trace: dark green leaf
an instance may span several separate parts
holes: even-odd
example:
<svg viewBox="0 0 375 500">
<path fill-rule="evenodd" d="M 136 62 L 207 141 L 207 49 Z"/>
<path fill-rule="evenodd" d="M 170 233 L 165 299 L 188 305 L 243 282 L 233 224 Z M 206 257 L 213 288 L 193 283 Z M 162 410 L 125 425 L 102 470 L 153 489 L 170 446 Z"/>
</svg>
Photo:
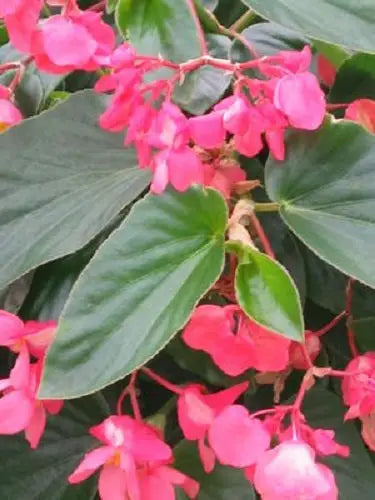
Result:
<svg viewBox="0 0 375 500">
<path fill-rule="evenodd" d="M 314 40 L 314 46 L 318 51 L 320 53 L 326 57 L 335 67 L 337 69 L 350 57 L 350 53 L 346 50 L 339 46 L 318 40 Z"/>
<path fill-rule="evenodd" d="M 340 500 L 352 500 L 356 498 L 363 500 L 373 500 L 375 488 L 375 469 L 368 454 L 354 423 L 351 422 L 343 423 L 345 410 L 339 398 L 335 395 L 319 387 L 310 390 L 305 398 L 303 410 L 307 418 L 307 422 L 314 427 L 319 428 L 333 429 L 336 434 L 335 438 L 340 443 L 350 447 L 350 455 L 348 458 L 334 457 L 330 457 L 324 460 L 333 471 L 335 475 L 340 494 Z"/>
<path fill-rule="evenodd" d="M 373 28 L 375 21 L 375 5 L 373 0 L 362 0 L 359 4 L 358 0 L 243 0 L 243 2 L 264 18 L 305 34 L 317 39 L 365 52 L 375 52 L 375 32 Z"/>
<path fill-rule="evenodd" d="M 208 474 L 205 473 L 201 464 L 197 450 L 197 444 L 186 441 L 182 441 L 174 450 L 175 459 L 175 467 L 197 480 L 200 484 L 200 492 L 196 500 L 255 500 L 256 496 L 253 487 L 245 478 L 243 471 L 229 467 L 223 466 L 218 464 L 212 473 Z M 178 500 L 187 500 L 187 496 L 181 491 L 178 495 Z"/>
<path fill-rule="evenodd" d="M 199 40 L 193 18 L 185 0 L 130 0 L 118 0 L 116 11 L 116 22 L 124 37 L 128 35 L 131 42 L 142 55 L 161 55 L 176 62 L 183 62 L 189 59 L 199 56 L 200 52 Z"/>
<path fill-rule="evenodd" d="M 134 151 L 124 149 L 121 136 L 106 133 L 97 126 L 97 119 L 104 106 L 103 99 L 88 91 L 75 95 L 46 113 L 26 121 L 0 136 L 2 162 L 0 169 L 0 288 L 30 270 L 44 263 L 73 252 L 82 247 L 106 226 L 115 215 L 127 204 L 136 198 L 147 185 L 148 176 L 137 167 Z"/>
<path fill-rule="evenodd" d="M 242 2 L 242 0 L 219 0 L 218 5 L 215 10 L 215 15 L 223 26 L 229 27 L 239 19 L 247 10 L 245 6 Z"/>
<path fill-rule="evenodd" d="M 41 394 L 46 398 L 70 398 L 93 392 L 123 377 L 145 363 L 164 347 L 173 336 L 188 320 L 196 303 L 216 280 L 222 270 L 224 258 L 224 235 L 227 218 L 226 204 L 216 191 L 193 188 L 185 193 L 168 192 L 161 196 L 150 195 L 135 205 L 128 217 L 100 248 L 75 285 L 63 313 L 55 341 L 48 354 Z"/>
<path fill-rule="evenodd" d="M 281 214 L 284 220 L 303 242 L 322 258 L 343 272 L 375 288 L 375 261 L 373 257 L 375 249 L 375 171 L 373 167 L 375 155 L 375 138 L 358 125 L 352 122 L 328 120 L 317 132 L 305 132 L 295 131 L 289 135 L 286 145 L 288 154 L 284 164 L 271 159 L 267 162 L 266 173 L 266 187 L 270 198 L 281 203 Z"/>
<path fill-rule="evenodd" d="M 375 351 L 375 316 L 352 321 L 352 326 L 355 336 L 356 342 L 362 352 Z"/>
<path fill-rule="evenodd" d="M 359 98 L 366 98 L 375 99 L 375 56 L 366 54 L 357 54 L 346 60 L 340 68 L 336 77 L 335 83 L 330 93 L 329 97 L 330 101 L 338 103 L 347 103 Z"/>
<path fill-rule="evenodd" d="M 276 24 L 267 22 L 253 25 L 243 31 L 242 34 L 255 49 L 260 57 L 265 56 L 273 55 L 282 50 L 300 50 L 306 45 L 310 44 L 309 39 L 294 31 Z M 243 62 L 251 59 L 249 52 L 242 43 L 237 40 L 233 43 L 231 55 L 232 59 L 239 62 Z"/>
<path fill-rule="evenodd" d="M 298 292 L 289 274 L 280 264 L 264 254 L 250 248 L 246 248 L 237 267 L 235 283 L 237 300 L 248 316 L 260 324 L 287 338 L 298 341 L 302 341 L 304 337 L 304 330 L 302 309 Z"/>
<path fill-rule="evenodd" d="M 82 459 L 85 453 L 95 446 L 95 440 L 88 435 L 89 427 L 101 422 L 108 414 L 105 399 L 100 395 L 96 395 L 74 403 L 66 403 L 61 415 L 49 417 L 46 431 L 37 450 L 31 450 L 23 435 L 0 437 L 0 446 L 2 455 L 0 473 L 0 497 L 5 500 L 93 500 L 96 495 L 96 478 L 75 486 L 70 486 L 66 479 Z"/>
<path fill-rule="evenodd" d="M 185 110 L 192 114 L 197 115 L 203 114 L 217 102 L 221 98 L 231 82 L 231 75 L 219 69 L 206 66 L 201 68 L 186 75 L 184 82 L 181 86 L 176 86 L 173 98 L 176 103 Z M 229 38 L 219 35 L 208 35 L 207 40 L 210 50 L 210 54 L 214 57 L 228 59 L 231 44 Z"/>
</svg>

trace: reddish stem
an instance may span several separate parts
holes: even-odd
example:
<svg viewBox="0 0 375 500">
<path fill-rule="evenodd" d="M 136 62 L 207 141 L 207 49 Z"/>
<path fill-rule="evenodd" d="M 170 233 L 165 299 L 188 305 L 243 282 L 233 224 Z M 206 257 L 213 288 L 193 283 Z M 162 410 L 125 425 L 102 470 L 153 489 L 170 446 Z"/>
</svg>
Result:
<svg viewBox="0 0 375 500">
<path fill-rule="evenodd" d="M 116 407 L 117 413 L 120 417 L 122 414 L 122 408 L 123 402 L 125 398 L 129 393 L 129 385 L 125 387 L 125 388 L 120 395 L 119 399 L 118 399 Z"/>
<path fill-rule="evenodd" d="M 255 214 L 254 213 L 250 215 L 250 217 L 251 223 L 257 234 L 260 240 L 264 250 L 267 255 L 273 259 L 275 259 L 275 255 L 272 248 L 268 238 L 264 231 L 262 226 L 259 220 Z"/>
<path fill-rule="evenodd" d="M 347 316 L 347 314 L 346 310 L 344 310 L 338 315 L 334 318 L 326 325 L 320 329 L 314 332 L 313 333 L 317 336 L 321 336 L 325 334 L 337 325 L 341 320 L 342 319 Z"/>
<path fill-rule="evenodd" d="M 308 389 L 308 387 L 311 382 L 313 378 L 313 374 L 312 370 L 308 370 L 305 374 L 301 385 L 293 406 L 293 410 L 296 411 L 300 411 L 301 405 L 302 407 L 303 400 Z"/>
<path fill-rule="evenodd" d="M 90 11 L 99 12 L 103 11 L 106 7 L 106 0 L 102 0 L 98 2 L 98 3 L 91 6 L 86 10 Z"/>
<path fill-rule="evenodd" d="M 125 397 L 129 395 L 135 419 L 141 422 L 142 418 L 138 403 L 136 391 L 135 384 L 138 372 L 136 370 L 131 376 L 129 384 L 125 388 L 122 392 L 118 400 L 116 408 L 118 416 L 122 416 L 122 405 Z"/>
<path fill-rule="evenodd" d="M 179 387 L 174 384 L 171 383 L 148 368 L 143 367 L 141 370 L 152 379 L 160 385 L 170 391 L 174 393 L 179 395 L 183 394 L 183 390 Z"/>
<path fill-rule="evenodd" d="M 208 47 L 205 38 L 204 32 L 201 24 L 195 7 L 194 0 L 186 0 L 189 9 L 193 18 L 196 28 L 202 55 L 205 56 L 209 54 Z"/>
<path fill-rule="evenodd" d="M 346 289 L 346 304 L 345 309 L 347 316 L 347 338 L 349 346 L 351 352 L 353 357 L 359 356 L 359 352 L 356 344 L 354 332 L 351 326 L 352 316 L 351 312 L 353 300 L 354 292 L 354 287 L 355 281 L 353 278 L 349 278 Z"/>
<path fill-rule="evenodd" d="M 340 103 L 336 104 L 327 104 L 326 107 L 328 110 L 332 110 L 345 108 L 349 106 L 349 103 Z"/>
<path fill-rule="evenodd" d="M 307 349 L 305 343 L 301 344 L 303 353 L 305 359 L 309 369 L 313 368 L 314 366 L 309 353 Z"/>
</svg>

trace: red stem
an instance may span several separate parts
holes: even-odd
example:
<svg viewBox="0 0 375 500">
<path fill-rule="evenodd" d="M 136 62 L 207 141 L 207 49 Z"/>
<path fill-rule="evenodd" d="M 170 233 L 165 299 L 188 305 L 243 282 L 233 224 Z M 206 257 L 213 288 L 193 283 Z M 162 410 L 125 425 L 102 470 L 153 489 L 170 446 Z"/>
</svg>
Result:
<svg viewBox="0 0 375 500">
<path fill-rule="evenodd" d="M 250 217 L 251 223 L 257 234 L 260 240 L 264 250 L 267 255 L 273 259 L 275 259 L 275 255 L 272 248 L 268 238 L 264 231 L 262 226 L 259 220 L 255 214 L 251 214 Z"/>
<path fill-rule="evenodd" d="M 116 410 L 118 415 L 121 416 L 122 414 L 122 405 L 125 397 L 129 395 L 135 419 L 142 422 L 142 416 L 138 404 L 136 391 L 135 384 L 138 372 L 136 370 L 131 376 L 129 384 L 125 388 L 122 392 L 117 402 Z"/>
<path fill-rule="evenodd" d="M 90 11 L 99 12 L 103 11 L 106 7 L 106 0 L 102 0 L 98 2 L 98 3 L 91 6 L 86 10 Z"/>
<path fill-rule="evenodd" d="M 193 18 L 196 28 L 200 46 L 202 56 L 205 56 L 209 54 L 208 47 L 205 38 L 204 32 L 201 24 L 195 7 L 194 0 L 186 0 L 189 9 Z"/>
<path fill-rule="evenodd" d="M 160 385 L 170 391 L 174 393 L 179 395 L 183 394 L 183 390 L 179 387 L 174 384 L 171 383 L 148 368 L 143 367 L 141 370 L 152 379 Z"/>
<path fill-rule="evenodd" d="M 351 312 L 353 300 L 354 292 L 354 287 L 355 281 L 353 278 L 349 278 L 346 289 L 346 304 L 345 309 L 347 316 L 347 338 L 351 353 L 353 357 L 359 357 L 359 352 L 356 344 L 354 332 L 351 326 L 352 316 Z"/>
<path fill-rule="evenodd" d="M 314 366 L 309 353 L 307 349 L 305 344 L 301 344 L 302 348 L 303 354 L 307 363 L 309 369 L 313 368 Z"/>
<path fill-rule="evenodd" d="M 314 332 L 313 333 L 317 336 L 321 336 L 325 334 L 337 325 L 341 320 L 342 319 L 347 316 L 347 314 L 346 310 L 344 310 L 338 315 L 334 318 L 326 325 L 320 329 Z"/>
<path fill-rule="evenodd" d="M 332 109 L 332 110 L 345 108 L 349 106 L 349 103 L 340 103 L 336 104 L 327 104 L 327 106 L 326 106 L 328 110 Z"/>
</svg>

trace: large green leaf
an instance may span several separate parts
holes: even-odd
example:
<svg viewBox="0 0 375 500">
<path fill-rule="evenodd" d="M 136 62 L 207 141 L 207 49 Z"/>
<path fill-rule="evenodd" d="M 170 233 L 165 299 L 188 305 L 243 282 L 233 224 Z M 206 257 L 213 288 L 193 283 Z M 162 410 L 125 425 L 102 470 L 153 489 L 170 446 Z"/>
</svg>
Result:
<svg viewBox="0 0 375 500">
<path fill-rule="evenodd" d="M 324 460 L 334 472 L 340 493 L 339 500 L 352 500 L 356 498 L 363 500 L 373 500 L 375 489 L 375 467 L 370 458 L 362 441 L 358 431 L 352 422 L 343 423 L 345 410 L 339 398 L 335 395 L 322 388 L 318 387 L 309 391 L 304 401 L 304 405 L 303 409 L 309 424 L 314 427 L 320 428 L 333 429 L 336 434 L 336 440 L 340 443 L 350 447 L 350 455 L 348 458 L 330 457 Z"/>
<path fill-rule="evenodd" d="M 217 464 L 213 472 L 207 475 L 204 471 L 198 453 L 196 444 L 186 441 L 182 441 L 174 450 L 175 460 L 175 467 L 181 470 L 181 471 L 197 480 L 200 484 L 200 491 L 197 500 L 255 500 L 256 496 L 253 487 L 245 478 L 243 471 L 229 467 Z M 181 491 L 177 495 L 178 500 L 187 500 L 188 497 Z"/>
<path fill-rule="evenodd" d="M 231 82 L 232 75 L 219 69 L 205 66 L 186 75 L 184 81 L 181 86 L 176 86 L 173 98 L 176 103 L 185 110 L 194 115 L 204 114 L 210 108 L 221 98 Z M 229 38 L 221 35 L 208 35 L 207 40 L 211 55 L 214 57 L 228 59 L 231 45 Z"/>
<path fill-rule="evenodd" d="M 365 52 L 375 52 L 375 32 L 373 28 L 375 21 L 375 5 L 373 0 L 334 0 L 243 0 L 243 2 L 263 17 L 272 21 L 310 36 L 317 39 Z"/>
<path fill-rule="evenodd" d="M 46 368 L 41 393 L 46 398 L 75 397 L 95 391 L 123 377 L 145 363 L 164 347 L 172 337 L 187 321 L 196 303 L 215 281 L 222 270 L 224 258 L 224 235 L 227 218 L 225 200 L 215 191 L 196 187 L 184 193 L 168 192 L 161 196 L 150 195 L 135 205 L 128 217 L 101 247 L 75 285 L 62 316 L 56 339 L 47 356 Z"/>
<path fill-rule="evenodd" d="M 138 169 L 134 151 L 124 149 L 121 136 L 105 133 L 97 126 L 97 119 L 104 106 L 103 98 L 96 96 L 89 90 L 75 95 L 53 109 L 37 117 L 27 120 L 0 136 L 1 161 L 0 176 L 0 290 L 21 275 L 41 264 L 73 252 L 82 247 L 106 226 L 113 217 L 126 205 L 137 197 L 147 184 L 148 175 Z"/>
<path fill-rule="evenodd" d="M 95 440 L 88 435 L 88 428 L 102 421 L 108 414 L 109 410 L 104 399 L 100 394 L 73 403 L 67 403 L 59 416 L 49 416 L 46 431 L 37 450 L 31 450 L 23 435 L 0 437 L 1 460 L 0 475 L 0 497 L 5 500 L 93 500 L 96 496 L 96 477 L 76 486 L 70 486 L 66 479 L 82 459 L 85 453 L 95 446 Z"/>
<path fill-rule="evenodd" d="M 375 317 L 373 316 L 352 321 L 352 326 L 355 336 L 356 342 L 362 352 L 375 351 Z"/>
<path fill-rule="evenodd" d="M 241 307 L 253 320 L 262 325 L 285 337 L 298 341 L 302 341 L 304 337 L 304 327 L 302 309 L 298 292 L 288 272 L 276 261 L 266 255 L 255 250 L 246 249 L 237 267 L 235 280 L 236 296 Z"/>
<path fill-rule="evenodd" d="M 375 138 L 358 125 L 352 122 L 328 120 L 317 132 L 292 131 L 287 140 L 287 160 L 281 164 L 273 159 L 268 160 L 266 171 L 266 187 L 270 198 L 281 203 L 281 214 L 284 220 L 303 242 L 322 258 L 343 272 L 375 288 L 375 171 L 374 167 L 375 153 Z"/>
<path fill-rule="evenodd" d="M 344 62 L 340 68 L 337 74 L 334 86 L 331 90 L 329 97 L 331 102 L 347 103 L 359 98 L 366 98 L 375 99 L 375 56 L 367 54 L 355 54 Z"/>
<path fill-rule="evenodd" d="M 129 36 L 130 41 L 142 55 L 161 55 L 176 62 L 183 62 L 189 59 L 199 56 L 200 52 L 199 40 L 193 18 L 185 0 L 119 0 L 116 9 L 116 21 L 119 28 L 125 37 Z"/>
</svg>

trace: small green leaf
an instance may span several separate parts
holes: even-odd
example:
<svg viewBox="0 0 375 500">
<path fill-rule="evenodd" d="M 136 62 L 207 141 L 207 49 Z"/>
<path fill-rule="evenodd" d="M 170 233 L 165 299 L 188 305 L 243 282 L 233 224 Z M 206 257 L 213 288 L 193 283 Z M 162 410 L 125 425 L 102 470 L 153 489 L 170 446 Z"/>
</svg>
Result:
<svg viewBox="0 0 375 500">
<path fill-rule="evenodd" d="M 105 133 L 97 124 L 98 117 L 105 107 L 105 100 L 88 90 L 74 95 L 59 105 L 37 117 L 27 120 L 0 136 L 1 159 L 0 172 L 0 290 L 23 274 L 42 264 L 73 252 L 85 245 L 109 223 L 121 209 L 137 197 L 147 187 L 148 175 L 139 169 L 134 151 L 124 148 L 121 135 Z"/>
<path fill-rule="evenodd" d="M 329 95 L 329 101 L 336 103 L 348 103 L 356 99 L 363 98 L 375 99 L 375 56 L 367 54 L 355 54 L 344 62 L 338 71 L 334 85 Z"/>
<path fill-rule="evenodd" d="M 302 309 L 298 292 L 290 276 L 284 267 L 274 260 L 256 250 L 243 246 L 242 253 L 236 272 L 235 285 L 237 299 L 241 307 L 251 319 L 281 335 L 296 341 L 304 341 L 304 329 Z"/>
<path fill-rule="evenodd" d="M 203 114 L 217 102 L 219 101 L 231 82 L 232 76 L 222 70 L 206 66 L 187 74 L 182 85 L 175 87 L 173 99 L 178 105 L 188 112 L 195 115 Z M 214 57 L 228 59 L 231 44 L 229 38 L 219 35 L 208 35 L 207 40 L 211 55 Z"/>
<path fill-rule="evenodd" d="M 196 187 L 184 193 L 168 192 L 161 196 L 149 195 L 135 205 L 127 218 L 99 249 L 74 286 L 61 318 L 56 338 L 48 354 L 41 392 L 43 398 L 71 398 L 93 392 L 122 378 L 145 363 L 164 347 L 173 336 L 188 320 L 197 302 L 216 280 L 222 271 L 224 260 L 224 234 L 227 221 L 227 209 L 223 198 L 215 191 Z"/>
<path fill-rule="evenodd" d="M 269 158 L 266 168 L 266 188 L 271 199 L 281 204 L 281 216 L 287 224 L 305 244 L 323 259 L 343 272 L 375 288 L 375 171 L 374 167 L 375 155 L 375 137 L 366 132 L 362 127 L 352 122 L 328 120 L 321 128 L 314 132 L 293 131 L 286 140 L 287 160 L 281 163 Z"/>
<path fill-rule="evenodd" d="M 193 18 L 185 0 L 118 0 L 116 8 L 116 21 L 119 29 L 125 37 L 129 37 L 130 41 L 142 55 L 161 55 L 175 62 L 182 62 L 200 55 L 199 40 Z"/>
<path fill-rule="evenodd" d="M 200 483 L 200 491 L 197 500 L 256 500 L 256 495 L 252 486 L 245 478 L 243 471 L 217 464 L 213 472 L 209 474 L 204 472 L 198 453 L 196 444 L 186 441 L 181 441 L 174 450 L 175 462 L 174 466 Z M 178 500 L 187 500 L 188 497 L 180 490 L 177 497 Z"/>
<path fill-rule="evenodd" d="M 2 455 L 0 473 L 0 495 L 1 499 L 22 500 L 94 500 L 96 496 L 97 486 L 95 477 L 78 485 L 73 486 L 69 485 L 67 479 L 87 452 L 95 446 L 95 441 L 88 433 L 88 429 L 108 416 L 109 410 L 103 397 L 99 394 L 73 403 L 66 403 L 61 413 L 57 416 L 48 416 L 48 425 L 37 450 L 31 450 L 22 433 L 16 436 L 0 436 L 0 446 Z"/>
<path fill-rule="evenodd" d="M 364 52 L 375 52 L 375 33 L 373 28 L 375 21 L 375 5 L 373 0 L 361 0 L 360 4 L 357 0 L 242 0 L 246 5 L 265 18 L 286 27 L 300 32 L 313 38 Z"/>
</svg>

